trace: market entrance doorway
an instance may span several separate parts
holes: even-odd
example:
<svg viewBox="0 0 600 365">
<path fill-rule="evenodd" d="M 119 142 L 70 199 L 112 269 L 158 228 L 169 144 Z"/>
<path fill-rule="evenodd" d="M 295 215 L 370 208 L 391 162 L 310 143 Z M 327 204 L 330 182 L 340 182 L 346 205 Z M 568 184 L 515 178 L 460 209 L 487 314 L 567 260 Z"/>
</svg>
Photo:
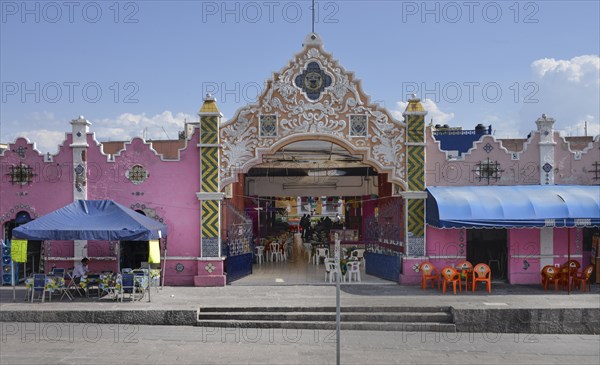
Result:
<svg viewBox="0 0 600 365">
<path fill-rule="evenodd" d="M 474 265 L 478 263 L 484 263 L 491 267 L 492 275 L 493 280 L 507 281 L 507 264 L 508 258 L 507 233 L 507 229 L 467 229 L 467 260 Z"/>
</svg>

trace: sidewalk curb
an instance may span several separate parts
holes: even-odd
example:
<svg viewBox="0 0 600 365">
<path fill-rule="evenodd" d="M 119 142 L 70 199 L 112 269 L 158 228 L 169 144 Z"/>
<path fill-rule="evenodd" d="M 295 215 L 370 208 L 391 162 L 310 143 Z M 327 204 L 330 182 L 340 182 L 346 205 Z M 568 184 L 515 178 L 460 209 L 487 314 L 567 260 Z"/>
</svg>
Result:
<svg viewBox="0 0 600 365">
<path fill-rule="evenodd" d="M 154 325 L 188 326 L 195 325 L 198 320 L 198 310 L 106 310 L 100 311 L 96 310 L 30 311 L 2 310 L 0 313 L 0 322 L 45 322 L 68 323 L 83 323 L 116 324 Z"/>
</svg>

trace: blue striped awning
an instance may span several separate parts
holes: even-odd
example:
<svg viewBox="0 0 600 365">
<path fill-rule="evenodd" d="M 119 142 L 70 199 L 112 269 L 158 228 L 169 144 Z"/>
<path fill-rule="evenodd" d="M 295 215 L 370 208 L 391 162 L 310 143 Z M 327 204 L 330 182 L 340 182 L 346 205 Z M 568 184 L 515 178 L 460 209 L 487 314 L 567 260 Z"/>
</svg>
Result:
<svg viewBox="0 0 600 365">
<path fill-rule="evenodd" d="M 427 201 L 427 224 L 441 228 L 499 228 L 522 227 L 549 227 L 600 226 L 600 186 L 579 186 L 532 185 L 528 186 L 493 186 L 429 187 Z"/>
</svg>

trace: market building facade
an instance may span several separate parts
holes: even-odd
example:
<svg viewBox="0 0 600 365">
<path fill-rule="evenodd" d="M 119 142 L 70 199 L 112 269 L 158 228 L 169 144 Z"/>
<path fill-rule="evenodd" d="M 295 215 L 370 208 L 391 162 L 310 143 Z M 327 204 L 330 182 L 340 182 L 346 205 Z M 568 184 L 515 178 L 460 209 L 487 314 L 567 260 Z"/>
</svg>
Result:
<svg viewBox="0 0 600 365">
<path fill-rule="evenodd" d="M 166 285 L 224 286 L 231 277 L 235 265 L 252 265 L 252 245 L 265 229 L 274 227 L 274 217 L 281 211 L 290 223 L 307 212 L 334 216 L 342 212 L 345 227 L 355 233 L 351 245 L 364 245 L 376 265 L 368 265 L 373 274 L 408 285 L 420 282 L 419 263 L 427 260 L 444 267 L 466 259 L 489 263 L 498 279 L 517 284 L 538 283 L 541 266 L 565 262 L 567 256 L 590 263 L 589 237 L 597 232 L 598 213 L 562 222 L 546 220 L 544 226 L 494 218 L 488 225 L 441 218 L 443 205 L 439 197 L 452 188 L 470 187 L 470 192 L 483 194 L 477 204 L 487 206 L 485 188 L 568 185 L 593 195 L 600 184 L 600 142 L 598 138 L 563 138 L 553 128 L 554 120 L 544 115 L 536 121 L 536 129 L 525 139 L 498 140 L 482 125 L 471 131 L 425 124 L 427 112 L 417 97 L 410 98 L 402 121 L 395 119 L 390 112 L 370 101 L 352 72 L 347 71 L 324 49 L 320 36 L 312 32 L 304 41 L 303 49 L 280 71 L 275 73 L 256 102 L 242 108 L 224 124 L 215 98 L 206 95 L 197 122 L 187 124 L 179 140 L 148 141 L 138 138 L 125 142 L 97 142 L 91 123 L 81 116 L 71 122 L 71 129 L 55 155 L 40 154 L 31 141 L 20 137 L 0 153 L 2 170 L 0 212 L 3 241 L 10 243 L 13 228 L 80 199 L 110 199 L 168 225 L 169 237 L 162 242 L 167 256 L 162 264 Z M 32 271 L 47 270 L 52 266 L 69 268 L 83 257 L 91 257 L 91 271 L 115 271 L 124 266 L 136 266 L 147 259 L 145 246 L 126 242 L 54 241 L 31 243 Z M 318 211 L 304 206 L 320 200 Z M 598 194 L 587 203 L 600 207 Z M 542 216 L 525 219 L 532 222 Z M 539 194 L 552 193 L 542 189 Z"/>
</svg>

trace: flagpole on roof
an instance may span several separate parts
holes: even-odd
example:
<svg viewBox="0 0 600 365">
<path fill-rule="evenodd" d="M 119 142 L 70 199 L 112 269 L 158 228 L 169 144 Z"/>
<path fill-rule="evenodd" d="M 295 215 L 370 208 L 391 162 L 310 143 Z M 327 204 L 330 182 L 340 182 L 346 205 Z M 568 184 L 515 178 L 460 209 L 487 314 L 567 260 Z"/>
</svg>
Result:
<svg viewBox="0 0 600 365">
<path fill-rule="evenodd" d="M 312 0 L 312 33 L 316 32 L 315 31 L 315 2 L 316 1 Z"/>
</svg>

